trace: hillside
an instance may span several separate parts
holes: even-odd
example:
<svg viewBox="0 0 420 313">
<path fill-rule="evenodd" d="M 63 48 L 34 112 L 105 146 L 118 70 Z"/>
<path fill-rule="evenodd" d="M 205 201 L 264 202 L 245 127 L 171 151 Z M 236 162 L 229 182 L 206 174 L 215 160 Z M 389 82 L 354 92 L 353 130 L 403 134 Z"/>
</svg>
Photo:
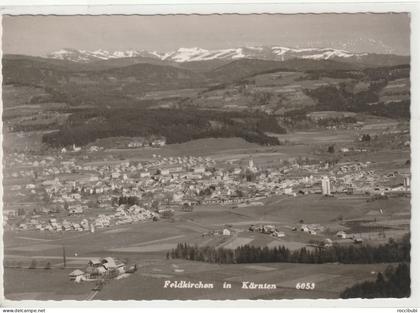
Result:
<svg viewBox="0 0 420 313">
<path fill-rule="evenodd" d="M 94 134 L 88 141 L 109 136 L 127 136 L 158 135 L 167 137 L 170 142 L 184 142 L 192 139 L 211 137 L 241 137 L 253 142 L 273 145 L 272 139 L 266 137 L 260 123 L 270 120 L 270 124 L 277 132 L 310 127 L 322 127 L 354 123 L 358 120 L 353 118 L 339 119 L 335 118 L 321 122 L 312 120 L 310 113 L 323 111 L 352 112 L 407 120 L 410 115 L 410 65 L 370 67 L 359 62 L 350 62 L 352 56 L 346 57 L 346 62 L 329 59 L 290 59 L 282 61 L 240 58 L 236 60 L 220 59 L 185 62 L 164 61 L 144 55 L 96 60 L 85 63 L 57 59 L 9 55 L 4 55 L 3 64 L 4 105 L 6 109 L 3 115 L 6 127 L 12 131 L 59 130 L 44 141 L 53 145 L 66 145 L 72 142 L 85 144 L 88 137 L 81 136 L 81 130 Z M 242 116 L 251 116 L 256 113 L 261 115 L 257 124 L 249 121 L 238 123 Z M 159 115 L 169 123 L 164 133 L 157 128 Z M 98 115 L 98 122 L 86 126 L 93 113 Z M 195 125 L 188 122 L 193 118 L 199 118 L 199 122 Z M 126 122 L 133 116 L 137 116 L 137 122 Z M 231 114 L 228 120 L 222 118 L 227 112 Z M 64 140 L 56 140 L 60 135 Z M 139 117 L 135 110 L 142 113 Z M 157 110 L 150 114 L 151 109 Z"/>
<path fill-rule="evenodd" d="M 409 118 L 410 93 L 409 66 L 404 66 L 358 69 L 334 69 L 327 66 L 324 70 L 320 65 L 313 66 L 311 70 L 300 70 L 292 67 L 294 62 L 285 62 L 290 69 L 274 69 L 278 64 L 266 63 L 268 70 L 264 73 L 252 74 L 240 80 L 233 80 L 233 76 L 241 73 L 245 76 L 244 69 L 236 73 L 233 69 L 239 63 L 243 64 L 246 60 L 240 60 L 222 67 L 218 69 L 220 76 L 225 78 L 227 82 L 201 92 L 195 97 L 186 101 L 185 105 L 193 106 L 199 108 L 207 108 L 238 111 L 247 110 L 261 111 L 279 116 L 287 115 L 291 112 L 299 112 L 299 118 L 310 112 L 327 110 L 340 111 L 363 112 L 397 118 Z M 313 61 L 302 65 L 309 69 Z M 335 61 L 323 61 L 335 66 Z M 253 73 L 250 65 L 249 70 L 248 74 Z M 249 64 L 257 64 L 250 61 Z"/>
</svg>

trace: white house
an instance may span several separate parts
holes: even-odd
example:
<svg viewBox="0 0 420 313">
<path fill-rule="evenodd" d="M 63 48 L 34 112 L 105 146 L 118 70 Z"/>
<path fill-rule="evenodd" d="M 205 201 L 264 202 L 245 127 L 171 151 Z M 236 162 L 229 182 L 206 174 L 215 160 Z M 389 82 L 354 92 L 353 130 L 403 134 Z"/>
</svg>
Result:
<svg viewBox="0 0 420 313">
<path fill-rule="evenodd" d="M 340 232 L 337 232 L 336 236 L 343 239 L 347 238 L 347 234 L 343 231 L 338 231 Z"/>
<path fill-rule="evenodd" d="M 231 235 L 231 231 L 226 228 L 224 230 L 223 228 L 222 235 L 225 236 L 230 236 Z"/>
</svg>

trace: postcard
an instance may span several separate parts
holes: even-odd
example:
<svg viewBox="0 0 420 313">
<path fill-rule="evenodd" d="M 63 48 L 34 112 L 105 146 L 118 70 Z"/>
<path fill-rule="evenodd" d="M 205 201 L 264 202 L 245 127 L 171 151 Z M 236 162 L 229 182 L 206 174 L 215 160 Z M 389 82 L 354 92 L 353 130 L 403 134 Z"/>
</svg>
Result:
<svg viewBox="0 0 420 313">
<path fill-rule="evenodd" d="M 412 189 L 410 120 L 413 112 L 411 69 L 410 12 L 395 12 L 228 14 L 90 14 L 2 14 L 3 260 L 4 299 L 9 301 L 176 300 L 251 300 L 408 298 L 412 295 L 411 254 Z"/>
</svg>

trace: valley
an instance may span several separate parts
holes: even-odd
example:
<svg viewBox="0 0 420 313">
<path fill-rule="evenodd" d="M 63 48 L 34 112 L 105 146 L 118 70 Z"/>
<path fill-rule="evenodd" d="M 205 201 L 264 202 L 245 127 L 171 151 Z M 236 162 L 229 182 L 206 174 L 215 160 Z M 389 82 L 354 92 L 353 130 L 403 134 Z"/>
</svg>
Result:
<svg viewBox="0 0 420 313">
<path fill-rule="evenodd" d="M 274 46 L 211 50 L 185 48 L 164 54 L 144 51 L 83 51 L 63 49 L 46 57 L 3 55 L 3 152 L 5 297 L 14 300 L 67 300 L 249 299 L 339 298 L 346 288 L 365 281 L 375 281 L 378 273 L 409 259 L 409 239 L 411 215 L 410 154 L 410 57 L 391 55 L 353 54 L 344 50 L 324 49 L 300 49 Z M 211 289 L 166 289 L 167 281 L 204 282 L 218 287 Z M 271 289 L 243 288 L 243 282 L 276 286 Z M 115 263 L 114 267 L 98 278 L 97 268 Z M 314 284 L 314 290 L 296 288 L 302 283 Z M 224 283 L 232 285 L 229 293 L 222 289 Z M 38 282 L 46 278 L 49 283 L 39 287 Z"/>
</svg>

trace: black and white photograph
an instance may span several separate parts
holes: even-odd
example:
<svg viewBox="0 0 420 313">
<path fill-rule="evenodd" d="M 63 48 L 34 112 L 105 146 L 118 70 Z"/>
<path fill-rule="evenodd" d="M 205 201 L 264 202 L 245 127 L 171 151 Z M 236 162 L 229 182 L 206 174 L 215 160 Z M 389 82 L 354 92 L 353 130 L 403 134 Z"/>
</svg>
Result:
<svg viewBox="0 0 420 313">
<path fill-rule="evenodd" d="M 410 12 L 357 13 L 109 15 L 2 15 L 2 23 L 3 291 L 3 298 L 11 301 L 46 300 L 242 300 L 410 298 L 411 294 L 411 149 L 410 119 L 411 97 Z"/>
</svg>

